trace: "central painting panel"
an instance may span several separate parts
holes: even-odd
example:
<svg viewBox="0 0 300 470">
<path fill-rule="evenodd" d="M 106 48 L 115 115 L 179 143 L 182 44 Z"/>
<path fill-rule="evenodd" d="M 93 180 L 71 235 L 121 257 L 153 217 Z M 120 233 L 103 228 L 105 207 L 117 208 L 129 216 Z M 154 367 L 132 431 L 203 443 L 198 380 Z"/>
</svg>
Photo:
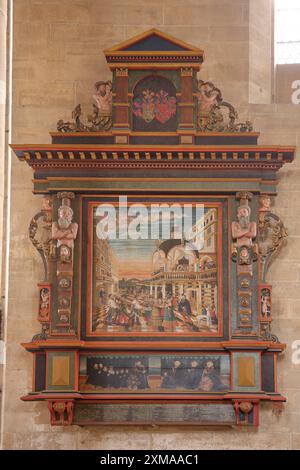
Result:
<svg viewBox="0 0 300 470">
<path fill-rule="evenodd" d="M 218 336 L 222 330 L 223 317 L 222 306 L 222 202 L 207 202 L 176 197 L 171 200 L 148 200 L 130 202 L 124 197 L 116 201 L 88 202 L 89 214 L 87 296 L 87 333 L 96 336 L 110 335 L 143 336 L 147 335 L 164 336 Z"/>
</svg>

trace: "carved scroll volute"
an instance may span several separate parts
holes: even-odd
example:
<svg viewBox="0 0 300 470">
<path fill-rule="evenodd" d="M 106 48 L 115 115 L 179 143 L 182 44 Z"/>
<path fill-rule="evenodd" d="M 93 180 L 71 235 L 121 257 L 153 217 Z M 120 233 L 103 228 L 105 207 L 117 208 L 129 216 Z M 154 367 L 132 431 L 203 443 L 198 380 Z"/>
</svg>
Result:
<svg viewBox="0 0 300 470">
<path fill-rule="evenodd" d="M 276 214 L 272 213 L 271 206 L 271 197 L 267 194 L 261 194 L 259 201 L 259 214 L 258 237 L 259 265 L 259 269 L 260 287 L 259 285 L 260 334 L 261 338 L 268 341 L 279 342 L 278 338 L 271 333 L 272 311 L 272 301 L 271 297 L 272 291 L 272 287 L 266 283 L 266 277 L 269 266 L 286 242 L 287 234 L 287 230 L 281 220 Z"/>
<path fill-rule="evenodd" d="M 34 336 L 32 340 L 37 340 L 46 339 L 49 331 L 49 326 L 51 311 L 51 305 L 52 287 L 49 280 L 51 276 L 50 270 L 51 264 L 50 260 L 51 244 L 52 209 L 52 198 L 46 195 L 43 199 L 41 211 L 38 212 L 32 219 L 29 225 L 29 238 L 33 245 L 40 255 L 43 263 L 44 271 L 44 278 L 42 282 L 38 283 L 38 297 L 39 301 L 38 306 L 38 314 L 37 319 L 42 325 L 42 332 Z"/>
<path fill-rule="evenodd" d="M 29 225 L 29 238 L 35 248 L 41 256 L 44 268 L 44 282 L 47 282 L 49 278 L 49 260 L 51 237 L 52 213 L 52 198 L 47 196 L 43 198 L 42 206 L 41 211 L 34 215 Z"/>
<path fill-rule="evenodd" d="M 58 321 L 52 325 L 52 334 L 75 334 L 71 327 L 73 283 L 74 255 L 74 242 L 77 236 L 78 228 L 78 224 L 73 221 L 73 210 L 71 207 L 71 202 L 75 196 L 73 192 L 59 192 L 56 197 L 61 200 L 61 204 L 58 209 L 58 220 L 52 223 L 52 246 L 51 255 L 56 264 L 56 274 L 55 278 L 56 282 L 57 300 L 57 315 Z"/>
<path fill-rule="evenodd" d="M 206 132 L 212 131 L 219 132 L 252 132 L 253 128 L 251 121 L 237 122 L 238 114 L 235 108 L 229 103 L 223 100 L 221 90 L 215 86 L 212 82 L 205 82 L 202 80 L 198 80 L 197 87 L 198 89 L 195 95 L 197 100 L 197 124 L 198 130 Z"/>
<path fill-rule="evenodd" d="M 283 223 L 279 217 L 271 211 L 271 199 L 269 195 L 263 193 L 260 198 L 258 237 L 258 241 L 260 260 L 260 278 L 263 283 L 266 281 L 266 277 L 267 271 L 271 263 L 285 243 L 288 233 Z"/>
<path fill-rule="evenodd" d="M 233 240 L 232 249 L 232 260 L 237 263 L 237 327 L 236 334 L 241 335 L 245 335 L 252 334 L 253 318 L 252 293 L 253 293 L 253 264 L 257 259 L 257 246 L 255 242 L 257 231 L 257 225 L 255 221 L 251 221 L 251 209 L 248 202 L 252 200 L 252 194 L 249 192 L 238 192 L 235 199 L 239 200 L 239 205 L 237 211 L 237 221 L 232 221 L 232 236 Z"/>
<path fill-rule="evenodd" d="M 67 121 L 59 120 L 57 124 L 57 130 L 60 132 L 90 132 L 109 131 L 112 126 L 112 81 L 98 81 L 95 85 L 95 92 L 93 96 L 94 101 L 92 114 L 88 115 L 87 118 L 88 123 L 84 123 L 81 118 L 82 114 L 81 104 L 77 105 L 72 112 L 73 121 Z"/>
</svg>

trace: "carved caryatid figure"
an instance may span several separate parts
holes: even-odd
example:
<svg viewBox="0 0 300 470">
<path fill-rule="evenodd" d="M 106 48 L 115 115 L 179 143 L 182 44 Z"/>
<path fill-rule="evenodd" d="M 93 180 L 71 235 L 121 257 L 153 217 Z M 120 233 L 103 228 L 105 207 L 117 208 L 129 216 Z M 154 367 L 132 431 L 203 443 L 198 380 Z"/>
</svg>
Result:
<svg viewBox="0 0 300 470">
<path fill-rule="evenodd" d="M 259 220 L 262 221 L 264 220 L 265 215 L 271 212 L 271 199 L 269 195 L 267 194 L 262 194 L 259 199 L 259 205 L 260 203 L 259 212 Z"/>
<path fill-rule="evenodd" d="M 62 204 L 58 210 L 58 218 L 57 222 L 53 222 L 52 227 L 52 239 L 57 240 L 57 247 L 64 245 L 72 249 L 74 248 L 74 240 L 76 239 L 78 230 L 78 223 L 72 222 L 73 216 L 73 211 L 70 205 L 70 199 L 65 196 L 62 200 Z"/>
<path fill-rule="evenodd" d="M 267 194 L 262 194 L 259 200 L 260 205 L 259 212 L 270 212 L 271 210 L 271 199 L 269 195 Z"/>
<path fill-rule="evenodd" d="M 241 199 L 240 205 L 238 208 L 237 218 L 238 216 L 238 222 L 232 222 L 232 236 L 236 241 L 238 247 L 246 246 L 249 247 L 253 245 L 253 239 L 255 239 L 257 233 L 257 229 L 256 222 L 250 221 L 251 209 L 248 205 L 248 201 L 246 199 L 244 200 Z"/>
<path fill-rule="evenodd" d="M 104 115 L 111 115 L 112 111 L 112 85 L 111 81 L 100 81 L 95 84 L 95 88 L 96 92 L 93 96 L 94 100 L 96 101 L 99 112 L 99 114 Z"/>
<path fill-rule="evenodd" d="M 232 237 L 234 241 L 232 248 L 232 259 L 237 262 L 237 272 L 238 282 L 244 291 L 238 291 L 238 324 L 237 332 L 247 334 L 252 327 L 252 292 L 251 281 L 253 274 L 253 261 L 257 261 L 257 245 L 252 241 L 256 238 L 257 232 L 257 225 L 255 221 L 250 221 L 251 209 L 248 201 L 252 199 L 252 194 L 246 191 L 237 193 L 236 197 L 239 201 L 239 205 L 237 211 L 237 215 L 238 221 L 233 221 L 231 226 L 232 232 Z"/>
</svg>

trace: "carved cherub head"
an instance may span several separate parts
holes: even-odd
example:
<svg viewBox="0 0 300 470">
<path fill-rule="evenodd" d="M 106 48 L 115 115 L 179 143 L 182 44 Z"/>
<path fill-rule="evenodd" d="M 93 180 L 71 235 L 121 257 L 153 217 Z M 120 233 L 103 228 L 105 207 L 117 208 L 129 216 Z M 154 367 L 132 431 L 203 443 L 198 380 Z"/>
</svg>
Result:
<svg viewBox="0 0 300 470">
<path fill-rule="evenodd" d="M 61 262 L 66 263 L 70 262 L 71 260 L 71 255 L 72 253 L 70 248 L 66 245 L 61 245 L 59 249 L 59 254 Z"/>
<path fill-rule="evenodd" d="M 244 247 L 241 247 L 239 255 L 239 264 L 246 264 L 246 265 L 250 264 L 250 254 L 249 250 L 246 246 L 242 246 Z"/>
</svg>

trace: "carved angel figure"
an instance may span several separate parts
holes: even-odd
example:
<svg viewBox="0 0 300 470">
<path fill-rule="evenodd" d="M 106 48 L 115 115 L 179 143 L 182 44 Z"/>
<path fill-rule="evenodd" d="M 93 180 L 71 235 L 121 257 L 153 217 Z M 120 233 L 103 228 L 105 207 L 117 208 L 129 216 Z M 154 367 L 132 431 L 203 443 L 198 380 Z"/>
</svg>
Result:
<svg viewBox="0 0 300 470">
<path fill-rule="evenodd" d="M 93 97 L 96 102 L 100 114 L 105 115 L 111 115 L 112 113 L 112 82 L 110 81 L 100 81 L 95 84 L 95 89 L 96 91 Z"/>
<path fill-rule="evenodd" d="M 199 114 L 209 114 L 213 107 L 222 101 L 222 96 L 221 91 L 217 88 L 210 82 L 205 82 L 199 79 L 198 86 L 198 91 L 197 95 L 198 103 L 198 108 Z"/>
</svg>

